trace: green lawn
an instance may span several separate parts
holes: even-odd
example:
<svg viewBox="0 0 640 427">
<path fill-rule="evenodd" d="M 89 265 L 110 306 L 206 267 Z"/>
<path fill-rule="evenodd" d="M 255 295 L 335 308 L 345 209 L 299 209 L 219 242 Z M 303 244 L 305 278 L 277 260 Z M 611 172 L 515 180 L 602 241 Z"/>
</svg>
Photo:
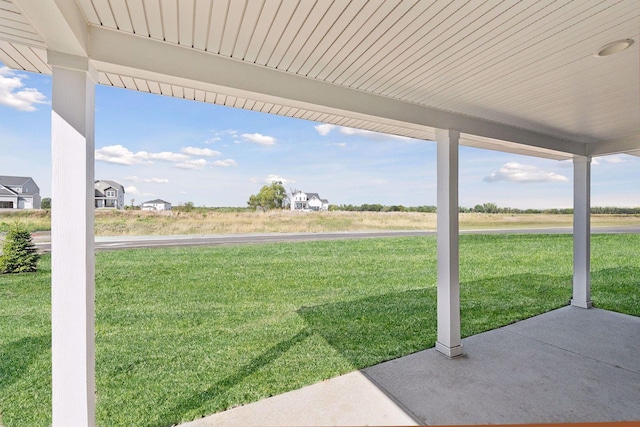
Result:
<svg viewBox="0 0 640 427">
<path fill-rule="evenodd" d="M 319 381 L 324 379 L 433 346 L 436 332 L 436 249 L 434 237 L 268 244 L 206 248 L 157 249 L 102 252 L 97 254 L 96 281 L 97 421 L 100 426 L 168 426 Z M 565 305 L 571 297 L 572 241 L 569 235 L 465 235 L 461 237 L 461 287 L 463 336 L 475 334 Z M 43 257 L 38 274 L 0 275 L 0 426 L 46 426 L 50 424 L 50 257 Z M 640 235 L 595 235 L 592 239 L 592 296 L 595 306 L 640 316 Z"/>
</svg>

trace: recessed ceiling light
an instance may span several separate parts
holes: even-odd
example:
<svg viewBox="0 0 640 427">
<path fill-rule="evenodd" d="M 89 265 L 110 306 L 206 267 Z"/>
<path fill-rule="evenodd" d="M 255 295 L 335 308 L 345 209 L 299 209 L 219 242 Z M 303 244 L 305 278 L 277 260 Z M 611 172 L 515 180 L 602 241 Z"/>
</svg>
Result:
<svg viewBox="0 0 640 427">
<path fill-rule="evenodd" d="M 608 44 L 603 47 L 594 55 L 600 57 L 609 56 L 615 54 L 624 50 L 631 46 L 635 41 L 631 39 L 625 39 L 623 40 L 619 40 Z"/>
</svg>

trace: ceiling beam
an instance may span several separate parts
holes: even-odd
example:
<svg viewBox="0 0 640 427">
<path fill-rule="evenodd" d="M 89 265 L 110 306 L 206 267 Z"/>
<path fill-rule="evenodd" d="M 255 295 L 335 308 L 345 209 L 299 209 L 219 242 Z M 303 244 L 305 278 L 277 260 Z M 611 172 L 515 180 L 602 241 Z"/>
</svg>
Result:
<svg viewBox="0 0 640 427">
<path fill-rule="evenodd" d="M 604 141 L 599 142 L 595 144 L 590 144 L 587 146 L 588 154 L 592 156 L 598 156 L 622 153 L 626 153 L 638 155 L 632 152 L 638 152 L 640 149 L 640 134 L 635 134 L 627 137 Z"/>
<path fill-rule="evenodd" d="M 268 102 L 278 103 L 299 108 L 390 124 L 418 125 L 434 129 L 453 129 L 468 134 L 578 155 L 586 155 L 585 144 L 517 127 L 410 103 L 277 70 L 148 38 L 95 26 L 89 26 L 89 37 L 91 41 L 89 56 L 100 71 L 182 85 L 188 87 Z"/>
<path fill-rule="evenodd" d="M 83 14 L 75 0 L 56 0 L 44 1 L 22 0 L 12 0 L 19 9 L 44 40 L 48 49 L 62 53 L 86 57 L 88 53 L 88 27 Z"/>
</svg>

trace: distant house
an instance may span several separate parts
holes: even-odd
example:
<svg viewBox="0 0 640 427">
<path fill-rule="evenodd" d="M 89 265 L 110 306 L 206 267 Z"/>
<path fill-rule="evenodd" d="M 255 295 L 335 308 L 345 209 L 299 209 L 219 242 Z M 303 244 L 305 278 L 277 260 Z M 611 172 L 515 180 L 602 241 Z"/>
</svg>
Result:
<svg viewBox="0 0 640 427">
<path fill-rule="evenodd" d="M 306 211 L 310 210 L 315 211 L 324 211 L 328 210 L 329 203 L 327 199 L 321 199 L 318 193 L 306 193 L 301 191 L 297 191 L 296 193 L 292 194 L 291 201 L 291 210 L 296 211 Z"/>
<path fill-rule="evenodd" d="M 117 182 L 106 180 L 97 180 L 94 182 L 95 192 L 95 207 L 99 208 L 124 209 L 124 197 L 125 191 L 123 186 Z"/>
<path fill-rule="evenodd" d="M 39 193 L 40 189 L 31 177 L 0 176 L 0 209 L 40 209 L 41 205 L 41 198 Z"/>
<path fill-rule="evenodd" d="M 148 201 L 141 204 L 141 210 L 154 211 L 171 210 L 171 203 L 160 199 L 156 199 L 154 200 Z"/>
</svg>

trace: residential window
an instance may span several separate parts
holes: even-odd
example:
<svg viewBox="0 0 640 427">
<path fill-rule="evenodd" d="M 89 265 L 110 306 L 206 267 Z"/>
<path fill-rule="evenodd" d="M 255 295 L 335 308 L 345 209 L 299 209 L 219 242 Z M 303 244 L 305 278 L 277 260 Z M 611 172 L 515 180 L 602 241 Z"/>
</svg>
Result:
<svg viewBox="0 0 640 427">
<path fill-rule="evenodd" d="M 115 190 L 108 190 L 105 192 L 106 196 L 107 197 L 116 197 L 116 193 Z"/>
</svg>

